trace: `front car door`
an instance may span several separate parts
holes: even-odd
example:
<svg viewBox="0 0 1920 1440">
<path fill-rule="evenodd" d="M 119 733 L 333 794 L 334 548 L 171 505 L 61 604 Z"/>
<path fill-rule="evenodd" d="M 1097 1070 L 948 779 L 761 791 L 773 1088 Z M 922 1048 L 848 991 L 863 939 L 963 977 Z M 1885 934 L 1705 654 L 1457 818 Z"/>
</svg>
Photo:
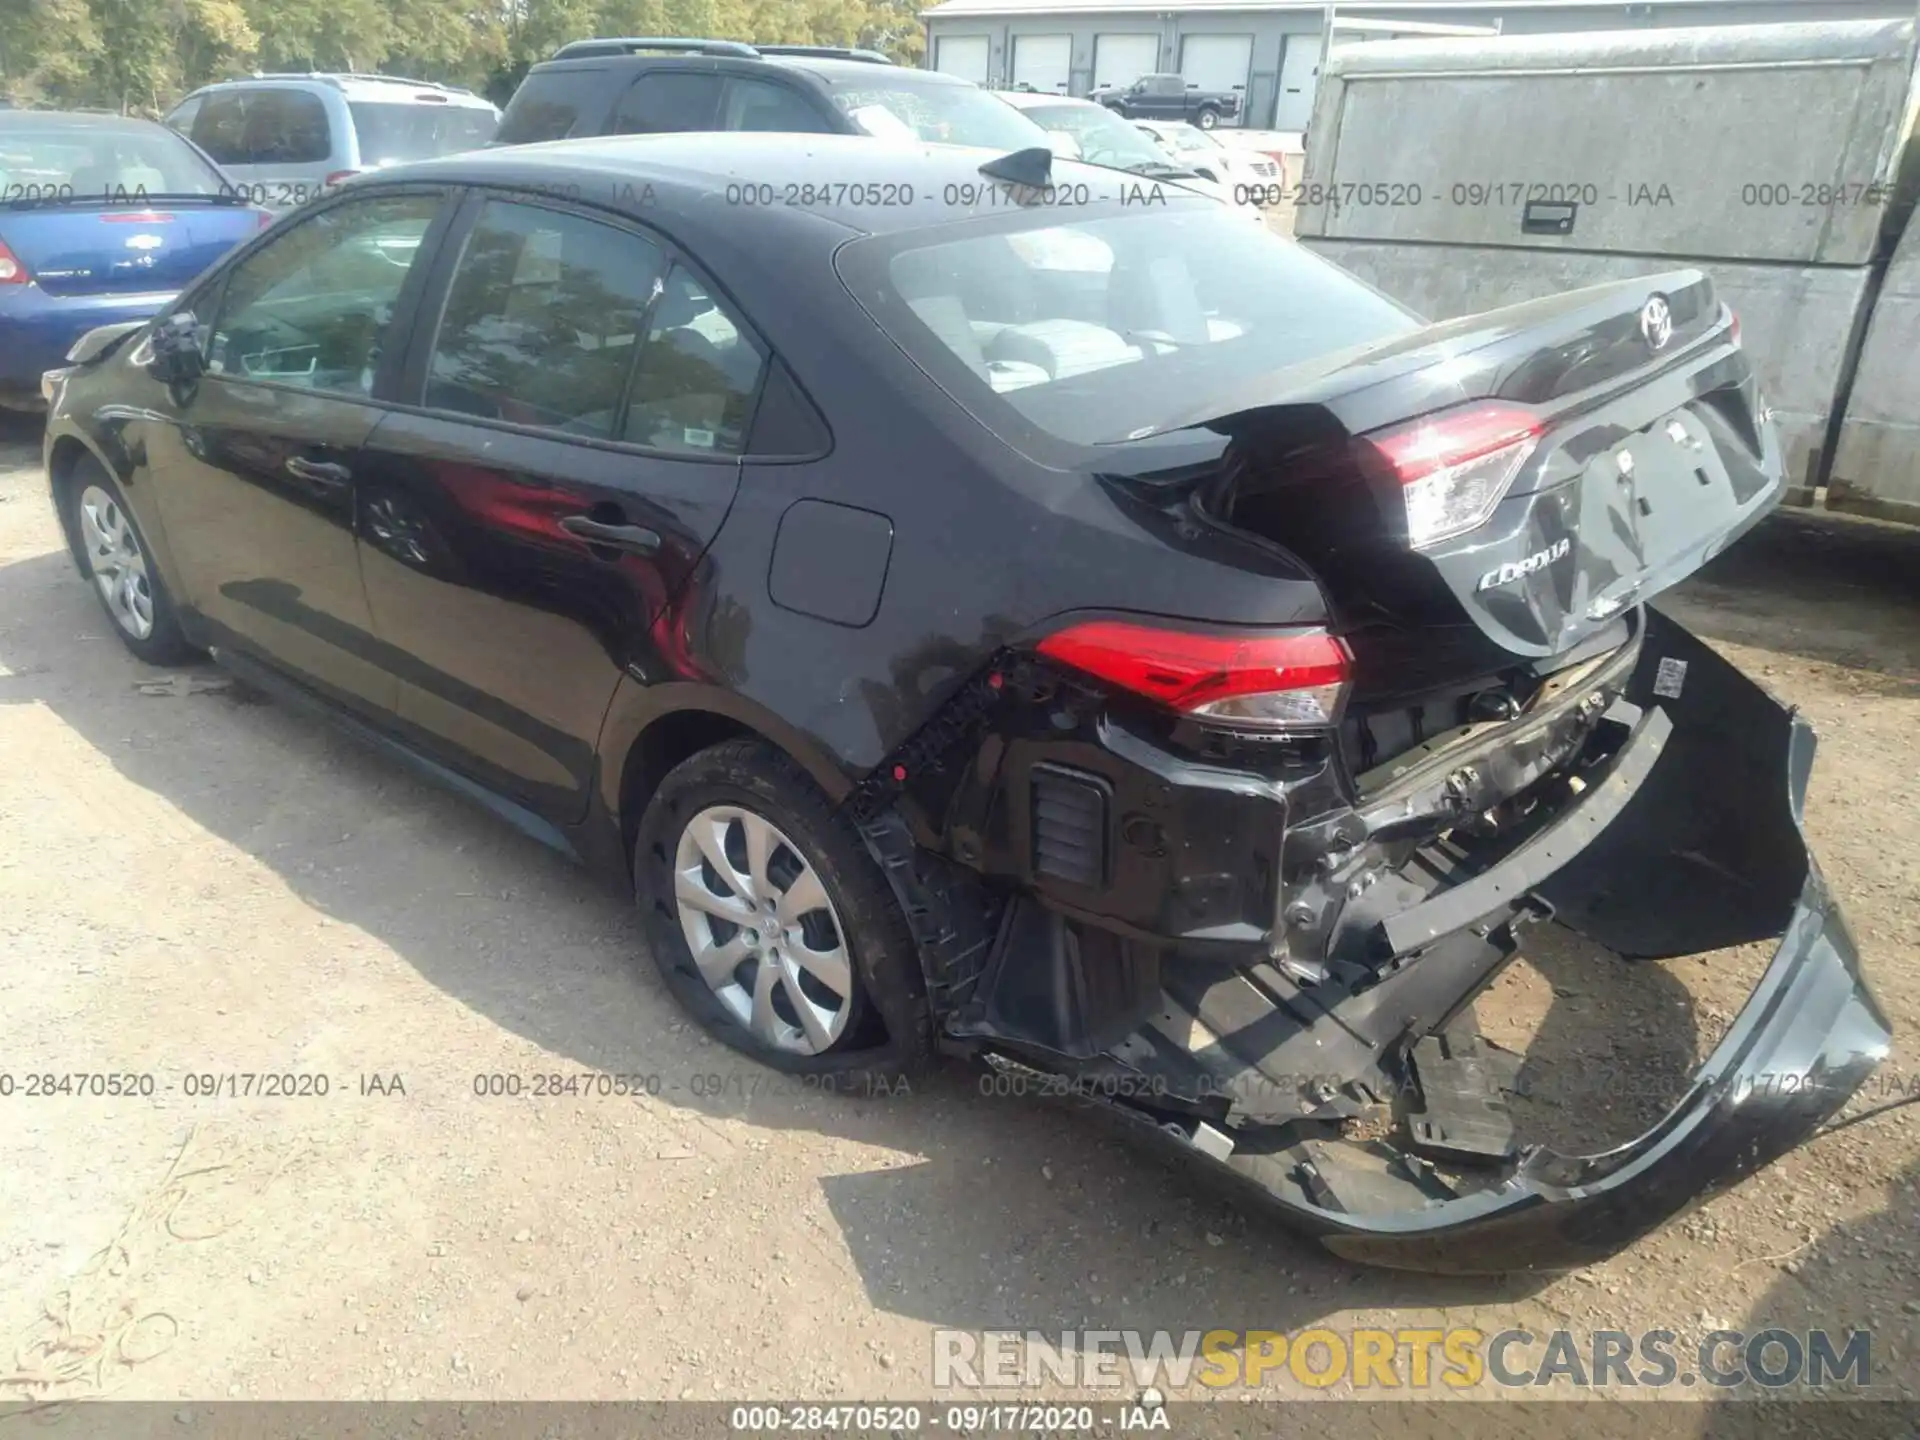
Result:
<svg viewBox="0 0 1920 1440">
<path fill-rule="evenodd" d="M 341 704 L 376 714 L 391 710 L 395 681 L 372 648 L 371 621 L 354 550 L 354 475 L 363 443 L 381 416 L 374 399 L 379 378 L 398 371 L 397 340 L 425 273 L 417 266 L 446 197 L 436 189 L 357 196 L 291 223 L 225 272 L 195 302 L 207 334 L 207 371 L 190 393 L 174 395 L 167 423 L 148 426 L 146 452 L 160 514 L 191 609 L 214 644 L 248 652 Z"/>
<path fill-rule="evenodd" d="M 558 204 L 476 193 L 431 284 L 439 320 L 419 327 L 408 363 L 404 399 L 372 435 L 361 490 L 360 558 L 376 627 L 400 674 L 399 717 L 409 739 L 557 824 L 577 819 L 588 804 L 601 721 L 621 677 L 692 678 L 670 607 L 697 586 L 697 565 L 733 502 L 747 426 L 765 366 L 765 350 L 667 243 L 609 217 Z"/>
</svg>

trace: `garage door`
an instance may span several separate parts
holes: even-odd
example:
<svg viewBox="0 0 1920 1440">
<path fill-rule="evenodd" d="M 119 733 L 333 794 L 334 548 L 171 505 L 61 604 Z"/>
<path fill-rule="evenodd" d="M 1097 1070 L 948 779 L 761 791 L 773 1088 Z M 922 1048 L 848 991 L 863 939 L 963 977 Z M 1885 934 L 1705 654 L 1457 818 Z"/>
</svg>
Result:
<svg viewBox="0 0 1920 1440">
<path fill-rule="evenodd" d="M 1252 36 L 1189 35 L 1183 38 L 1181 46 L 1181 72 L 1188 85 L 1204 90 L 1239 91 L 1244 99 L 1251 69 Z"/>
<path fill-rule="evenodd" d="M 1015 36 L 1012 41 L 1011 83 L 1016 87 L 1024 84 L 1039 92 L 1068 94 L 1071 57 L 1071 37 L 1064 36 Z"/>
<path fill-rule="evenodd" d="M 1104 86 L 1125 87 L 1142 76 L 1157 72 L 1159 61 L 1159 36 L 1151 34 L 1104 34 L 1095 36 L 1093 84 L 1096 88 Z"/>
<path fill-rule="evenodd" d="M 985 36 L 943 36 L 936 38 L 934 68 L 941 72 L 956 75 L 979 84 L 987 83 L 989 64 L 989 39 Z"/>
</svg>

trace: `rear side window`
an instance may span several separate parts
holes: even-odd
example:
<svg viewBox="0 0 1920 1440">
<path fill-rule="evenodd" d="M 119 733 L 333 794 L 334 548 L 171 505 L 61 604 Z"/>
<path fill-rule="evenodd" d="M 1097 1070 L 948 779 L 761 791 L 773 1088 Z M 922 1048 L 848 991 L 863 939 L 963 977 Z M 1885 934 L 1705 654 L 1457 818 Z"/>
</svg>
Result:
<svg viewBox="0 0 1920 1440">
<path fill-rule="evenodd" d="M 443 310 L 429 365 L 425 403 L 434 408 L 599 438 L 617 435 L 622 401 L 635 365 L 650 302 L 666 261 L 657 246 L 629 231 L 567 213 L 521 203 L 488 201 L 465 244 Z"/>
<path fill-rule="evenodd" d="M 333 148 L 326 107 L 318 96 L 299 90 L 262 88 L 217 92 L 207 95 L 192 125 L 191 138 L 220 165 L 293 165 L 322 163 L 329 159 Z"/>
<path fill-rule="evenodd" d="M 164 118 L 164 122 L 168 127 L 183 135 L 190 136 L 195 120 L 202 105 L 202 97 L 194 96 L 185 100 Z"/>
<path fill-rule="evenodd" d="M 716 130 L 722 81 L 718 74 L 667 70 L 645 73 L 630 86 L 618 105 L 609 133 L 632 134 L 694 132 Z"/>
<path fill-rule="evenodd" d="M 495 134 L 498 119 L 491 111 L 469 106 L 453 106 L 444 101 L 404 103 L 355 101 L 348 104 L 358 144 L 360 165 L 368 167 L 428 159 L 484 146 Z"/>
<path fill-rule="evenodd" d="M 608 76 L 604 67 L 571 67 L 563 70 L 531 71 L 509 101 L 495 138 L 502 144 L 525 144 L 567 138 L 576 134 L 593 134 L 603 112 Z"/>
<path fill-rule="evenodd" d="M 725 112 L 718 128 L 729 131 L 746 131 L 812 134 L 833 132 L 825 119 L 798 91 L 786 85 L 747 78 L 733 78 L 727 89 Z"/>
<path fill-rule="evenodd" d="M 763 352 L 690 269 L 674 266 L 652 311 L 622 438 L 651 448 L 695 455 L 738 454 L 743 448 L 747 424 L 765 363 Z"/>
</svg>

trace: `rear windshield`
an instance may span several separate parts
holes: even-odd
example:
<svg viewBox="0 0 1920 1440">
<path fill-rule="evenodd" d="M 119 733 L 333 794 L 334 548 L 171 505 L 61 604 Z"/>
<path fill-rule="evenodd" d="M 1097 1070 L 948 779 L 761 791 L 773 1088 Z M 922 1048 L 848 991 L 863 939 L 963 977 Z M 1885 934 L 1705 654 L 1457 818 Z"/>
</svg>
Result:
<svg viewBox="0 0 1920 1440">
<path fill-rule="evenodd" d="M 835 87 L 834 103 L 866 133 L 883 138 L 978 146 L 1006 151 L 1047 146 L 1046 134 L 1007 104 L 982 89 L 962 84 L 901 84 L 882 81 Z"/>
<path fill-rule="evenodd" d="M 223 177 L 175 134 L 157 125 L 134 127 L 65 124 L 53 119 L 9 125 L 0 134 L 0 203 L 65 199 L 138 203 L 149 195 L 214 195 L 220 192 Z"/>
<path fill-rule="evenodd" d="M 294 89 L 261 88 L 218 91 L 207 95 L 192 123 L 191 138 L 220 165 L 294 165 L 324 163 L 331 155 L 333 146 L 326 107 L 317 95 Z"/>
<path fill-rule="evenodd" d="M 1209 405 L 1265 375 L 1414 329 L 1422 322 L 1354 277 L 1216 203 L 1176 201 L 1164 207 L 1059 223 L 1059 209 L 1012 215 L 984 232 L 970 224 L 964 238 L 942 238 L 939 229 L 871 239 L 848 247 L 841 262 L 848 285 L 900 345 L 963 404 L 1003 435 L 1028 427 L 1075 447 L 1114 443 L 1209 417 Z"/>
<path fill-rule="evenodd" d="M 502 144 L 525 144 L 566 138 L 577 133 L 591 135 L 605 112 L 608 71 L 603 67 L 570 66 L 564 69 L 530 72 L 509 101 L 495 138 Z"/>
<path fill-rule="evenodd" d="M 368 167 L 428 159 L 484 146 L 494 136 L 499 120 L 491 110 L 436 102 L 399 103 L 349 101 L 349 106 L 360 151 L 360 165 Z"/>
</svg>

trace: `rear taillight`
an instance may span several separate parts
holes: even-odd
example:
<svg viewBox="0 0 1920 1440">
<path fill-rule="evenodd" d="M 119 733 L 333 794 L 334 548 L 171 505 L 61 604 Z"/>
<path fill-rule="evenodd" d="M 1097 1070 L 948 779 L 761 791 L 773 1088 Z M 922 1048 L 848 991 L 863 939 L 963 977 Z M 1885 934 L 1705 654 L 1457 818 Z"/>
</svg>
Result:
<svg viewBox="0 0 1920 1440">
<path fill-rule="evenodd" d="M 1739 315 L 1728 307 L 1729 340 L 1736 345 L 1739 341 L 1741 333 Z"/>
<path fill-rule="evenodd" d="M 25 267 L 0 239 L 0 285 L 17 284 L 25 284 L 31 282 L 31 276 Z"/>
<path fill-rule="evenodd" d="M 1474 529 L 1486 521 L 1535 447 L 1542 425 L 1531 411 L 1496 402 L 1478 402 L 1367 435 L 1363 442 L 1384 459 L 1402 487 L 1410 543 L 1416 548 L 1425 548 Z"/>
<path fill-rule="evenodd" d="M 325 178 L 323 184 L 328 187 L 340 184 L 358 174 L 359 170 L 347 169 L 329 173 Z"/>
<path fill-rule="evenodd" d="M 263 231 L 272 224 L 275 218 L 274 213 L 268 210 L 261 209 L 256 212 L 256 228 Z"/>
<path fill-rule="evenodd" d="M 1119 621 L 1091 621 L 1057 632 L 1039 644 L 1042 655 L 1185 714 L 1230 725 L 1271 730 L 1330 725 L 1337 720 L 1350 675 L 1350 657 L 1339 640 L 1318 629 L 1234 634 L 1206 633 Z"/>
</svg>

